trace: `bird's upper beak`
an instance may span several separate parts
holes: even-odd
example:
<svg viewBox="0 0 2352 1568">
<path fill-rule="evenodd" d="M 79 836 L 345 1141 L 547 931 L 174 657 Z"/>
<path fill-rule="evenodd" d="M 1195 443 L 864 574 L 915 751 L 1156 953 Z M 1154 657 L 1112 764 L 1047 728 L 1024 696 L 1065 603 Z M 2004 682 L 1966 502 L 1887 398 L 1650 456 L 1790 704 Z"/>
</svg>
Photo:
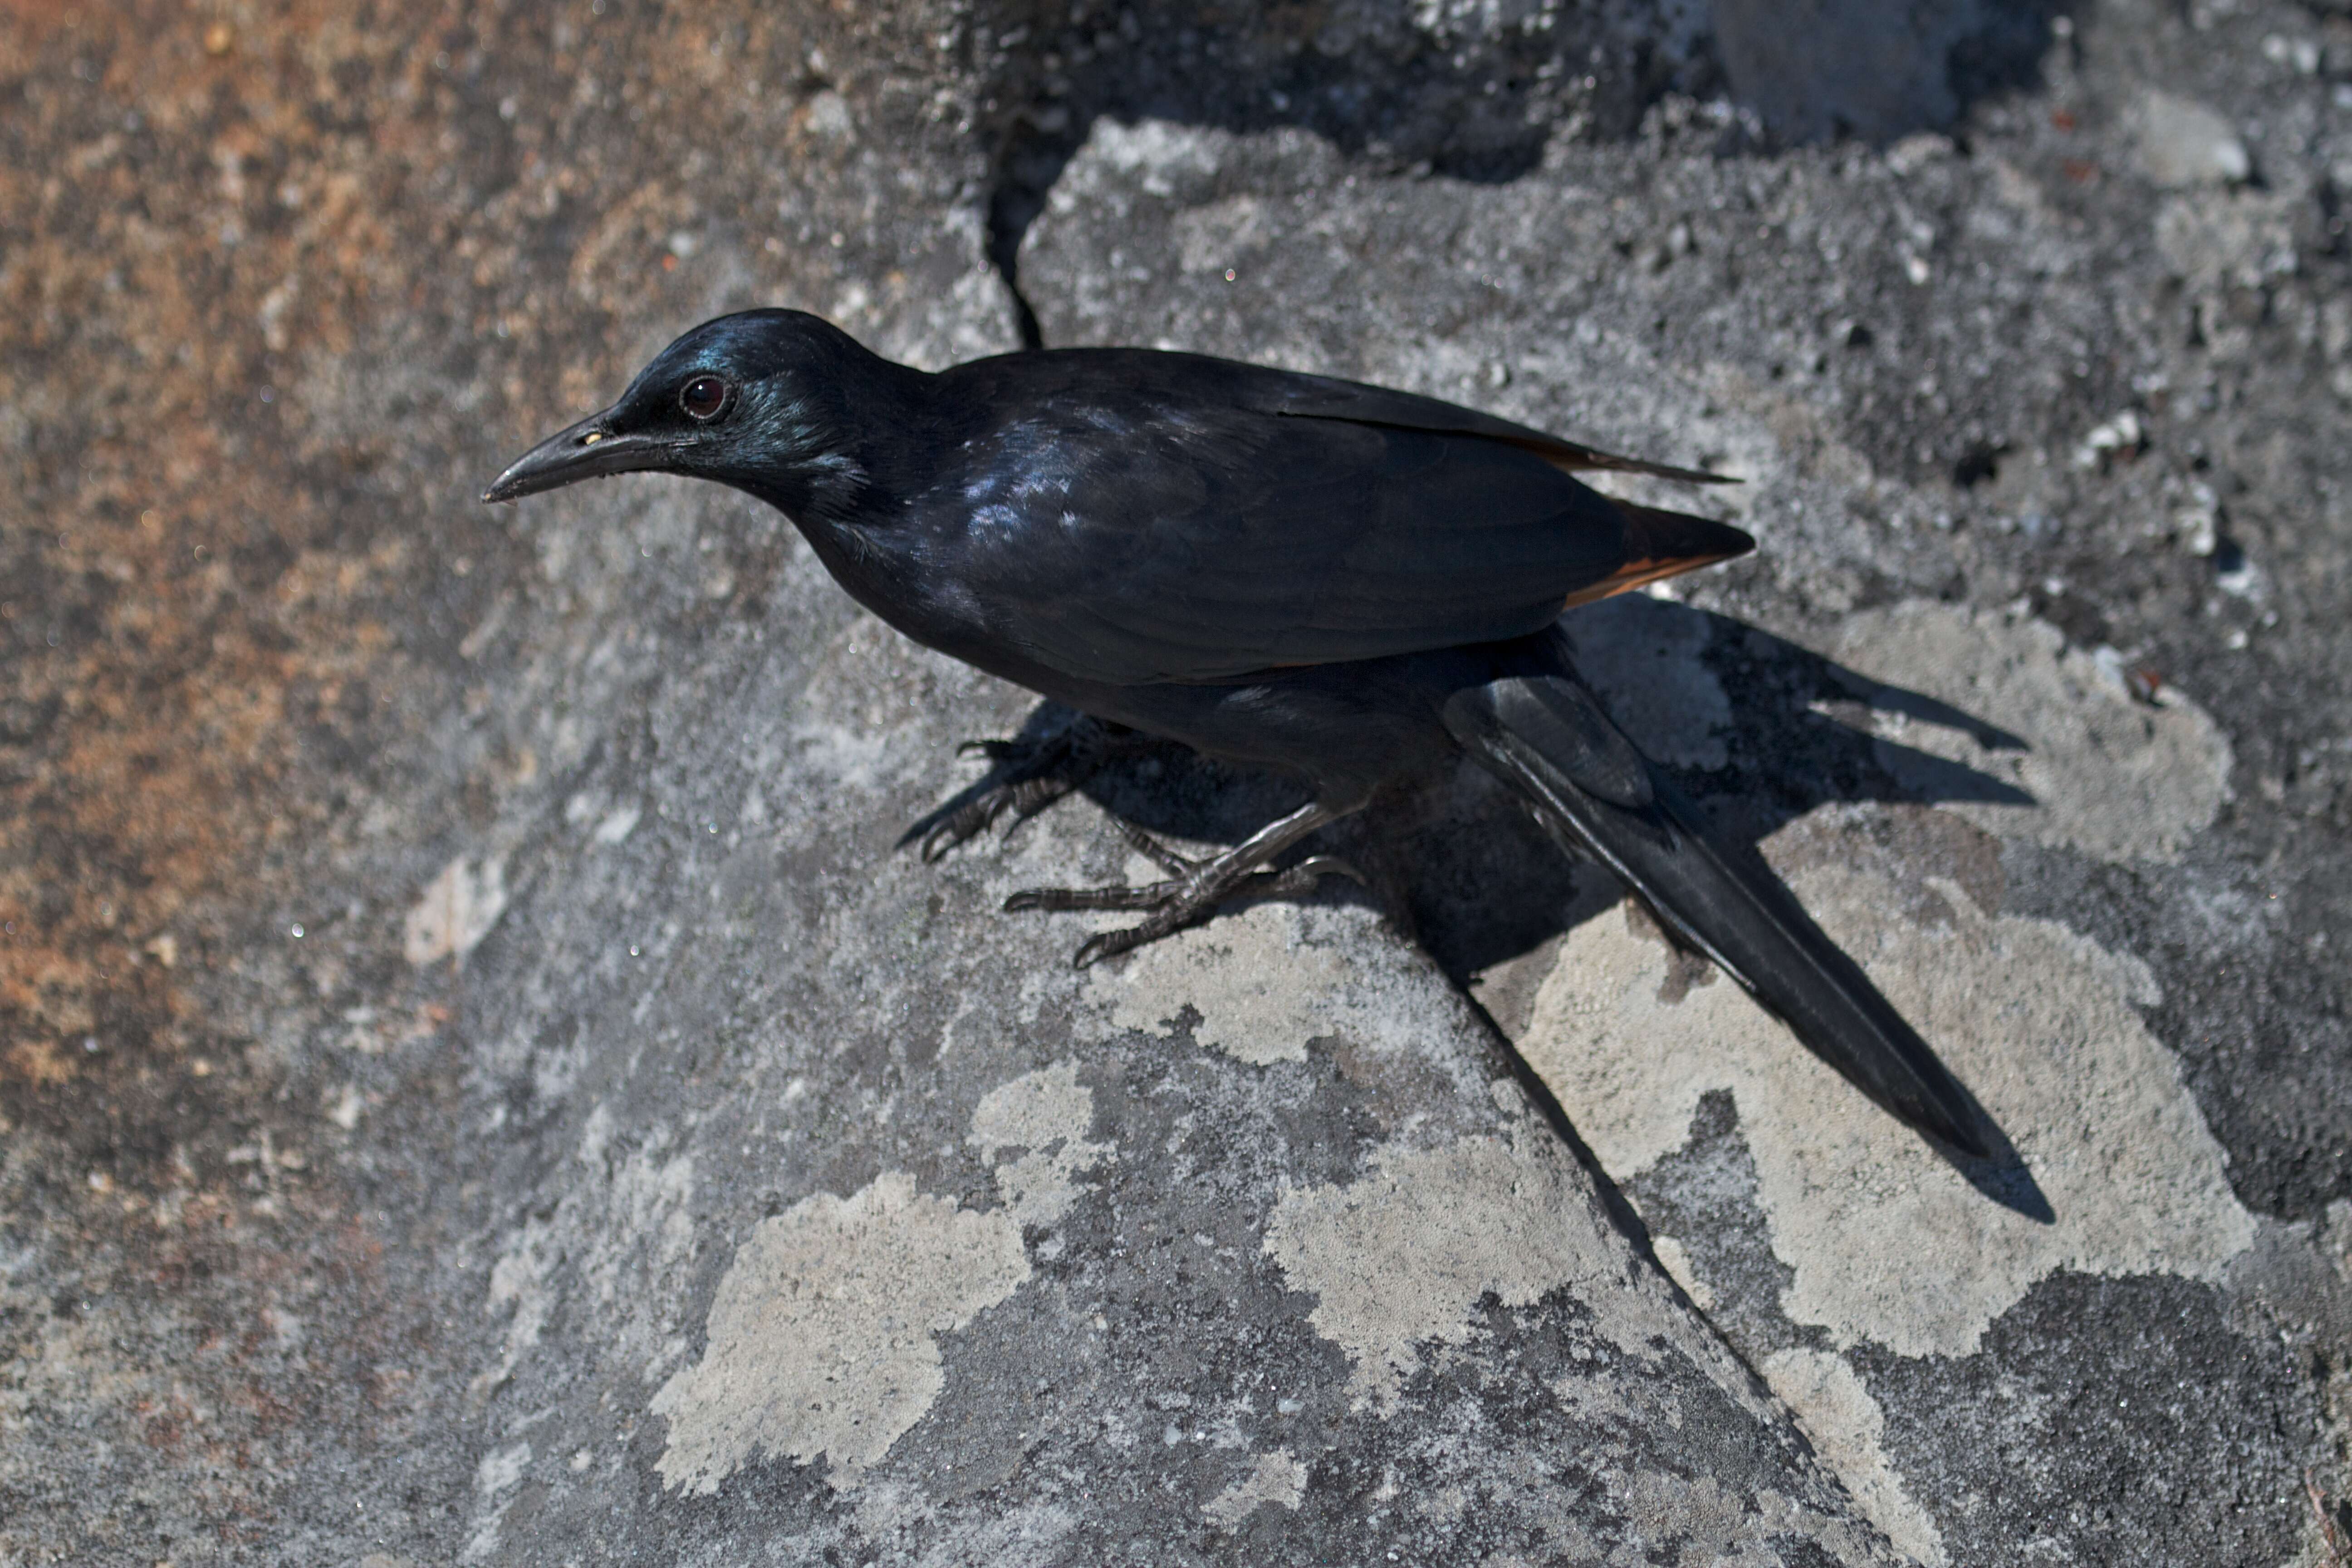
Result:
<svg viewBox="0 0 2352 1568">
<path fill-rule="evenodd" d="M 508 467 L 482 493 L 484 502 L 511 501 L 590 478 L 658 468 L 668 455 L 666 444 L 641 434 L 614 432 L 611 409 L 582 421 L 536 445 Z"/>
</svg>

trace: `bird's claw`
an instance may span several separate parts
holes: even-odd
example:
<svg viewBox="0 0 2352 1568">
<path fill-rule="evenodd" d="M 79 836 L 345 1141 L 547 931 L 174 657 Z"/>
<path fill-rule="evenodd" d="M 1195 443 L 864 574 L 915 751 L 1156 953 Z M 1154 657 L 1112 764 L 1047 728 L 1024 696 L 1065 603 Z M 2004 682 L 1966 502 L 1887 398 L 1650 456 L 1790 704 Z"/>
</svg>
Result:
<svg viewBox="0 0 2352 1568">
<path fill-rule="evenodd" d="M 926 863 L 935 862 L 950 849 L 994 826 L 1009 815 L 1015 826 L 1044 810 L 1076 787 L 1071 781 L 1049 777 L 1031 777 L 1003 784 L 933 822 L 921 835 L 919 853 Z"/>
<path fill-rule="evenodd" d="M 1101 959 L 1115 956 L 1207 920 L 1223 903 L 1301 897 L 1312 892 L 1324 876 L 1339 875 L 1366 886 L 1366 879 L 1355 866 L 1339 856 L 1316 855 L 1283 870 L 1236 866 L 1218 858 L 1194 860 L 1178 854 L 1127 822 L 1118 821 L 1119 831 L 1137 850 L 1171 874 L 1168 879 L 1139 886 L 1125 885 L 1090 889 L 1033 889 L 1013 892 L 1003 906 L 1007 912 L 1028 910 L 1143 910 L 1151 912 L 1136 926 L 1096 933 L 1076 951 L 1074 965 L 1083 970 Z"/>
<path fill-rule="evenodd" d="M 1150 939 L 1143 933 L 1145 928 L 1139 926 L 1099 933 L 1090 938 L 1077 949 L 1074 956 L 1074 967 L 1084 971 L 1100 959 L 1130 951 Z"/>
<path fill-rule="evenodd" d="M 1365 874 L 1351 862 L 1340 857 L 1328 855 L 1316 855 L 1308 858 L 1285 874 L 1290 876 L 1311 873 L 1308 885 L 1324 875 L 1338 875 L 1355 882 L 1359 887 L 1370 888 L 1370 882 Z"/>
<path fill-rule="evenodd" d="M 902 847 L 913 842 L 927 864 L 1010 817 L 1008 830 L 1043 811 L 1079 786 L 1100 764 L 1106 752 L 1094 724 L 1083 721 L 1039 740 L 970 740 L 957 746 L 959 756 L 983 755 L 991 761 L 991 773 L 908 829 L 898 841 Z"/>
</svg>

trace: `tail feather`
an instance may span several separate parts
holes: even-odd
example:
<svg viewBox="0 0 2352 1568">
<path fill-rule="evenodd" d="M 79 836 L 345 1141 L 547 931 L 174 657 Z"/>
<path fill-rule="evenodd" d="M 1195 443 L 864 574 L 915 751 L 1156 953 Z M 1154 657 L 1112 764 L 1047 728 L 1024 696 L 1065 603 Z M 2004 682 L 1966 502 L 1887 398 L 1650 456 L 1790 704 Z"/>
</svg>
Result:
<svg viewBox="0 0 2352 1568">
<path fill-rule="evenodd" d="M 1754 538 L 1732 525 L 1680 512 L 1637 505 L 1612 496 L 1609 502 L 1624 517 L 1623 563 L 1609 574 L 1570 594 L 1561 607 L 1574 607 L 1744 554 L 1754 549 Z"/>
<path fill-rule="evenodd" d="M 1745 555 L 1755 548 L 1754 537 L 1730 524 L 1689 514 L 1636 504 L 1612 496 L 1610 502 L 1627 518 L 1627 554 L 1690 564 L 1685 569 Z"/>
<path fill-rule="evenodd" d="M 1791 1028 L 1801 1042 L 1891 1113 L 1957 1151 L 1981 1160 L 1991 1157 L 1973 1100 L 1853 962 L 1828 938 L 1769 872 L 1727 859 L 1696 828 L 1694 814 L 1609 720 L 1571 672 L 1556 641 L 1543 668 L 1533 668 L 1454 693 L 1443 708 L 1446 724 L 1470 752 L 1529 802 L 1552 833 L 1610 868 L 1680 941 L 1704 953 Z"/>
</svg>

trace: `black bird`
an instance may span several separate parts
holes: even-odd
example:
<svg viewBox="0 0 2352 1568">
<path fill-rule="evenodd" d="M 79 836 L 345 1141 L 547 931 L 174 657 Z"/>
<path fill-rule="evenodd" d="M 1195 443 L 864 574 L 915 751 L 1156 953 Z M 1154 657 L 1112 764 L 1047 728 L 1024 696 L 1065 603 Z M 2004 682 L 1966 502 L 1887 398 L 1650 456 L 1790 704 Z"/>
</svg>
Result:
<svg viewBox="0 0 2352 1568">
<path fill-rule="evenodd" d="M 595 476 L 651 469 L 730 484 L 783 510 L 849 594 L 909 637 L 1100 720 L 1301 780 L 1312 800 L 1213 858 L 1192 862 L 1127 829 L 1170 876 L 1147 887 L 1024 892 L 1007 908 L 1141 910 L 1140 924 L 1094 937 L 1077 953 L 1081 964 L 1175 932 L 1237 898 L 1297 894 L 1344 865 L 1319 856 L 1281 871 L 1274 862 L 1325 825 L 1362 807 L 1384 781 L 1469 755 L 1516 791 L 1559 843 L 1612 871 L 1680 942 L 1711 958 L 1831 1065 L 1897 1117 L 1966 1155 L 1989 1155 L 1971 1100 L 1893 1008 L 1768 874 L 1725 858 L 1696 827 L 1696 816 L 1614 725 L 1575 671 L 1554 623 L 1564 609 L 1748 552 L 1753 539 L 1727 525 L 1605 498 L 1571 476 L 1598 468 L 1706 482 L 1717 476 L 1615 457 L 1486 415 L 1414 395 L 1185 353 L 1117 348 L 1018 353 L 927 374 L 880 359 L 820 318 L 769 309 L 707 321 L 660 353 L 613 405 L 535 446 L 489 485 L 484 500 L 507 501 Z M 1001 789 L 943 826 L 949 840 L 968 835 L 1006 805 L 1034 806 L 1067 743 L 1020 752 L 1000 745 Z"/>
</svg>

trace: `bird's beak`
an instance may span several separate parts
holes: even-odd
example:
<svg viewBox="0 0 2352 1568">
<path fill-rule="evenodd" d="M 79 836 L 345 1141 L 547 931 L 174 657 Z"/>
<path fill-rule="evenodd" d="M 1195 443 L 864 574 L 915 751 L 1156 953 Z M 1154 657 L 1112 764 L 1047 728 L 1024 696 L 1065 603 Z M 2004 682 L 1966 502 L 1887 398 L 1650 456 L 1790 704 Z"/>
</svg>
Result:
<svg viewBox="0 0 2352 1568">
<path fill-rule="evenodd" d="M 668 454 L 667 445 L 641 434 L 616 433 L 612 429 L 610 409 L 582 421 L 540 443 L 513 462 L 482 493 L 484 502 L 511 501 L 590 478 L 659 468 Z"/>
</svg>

